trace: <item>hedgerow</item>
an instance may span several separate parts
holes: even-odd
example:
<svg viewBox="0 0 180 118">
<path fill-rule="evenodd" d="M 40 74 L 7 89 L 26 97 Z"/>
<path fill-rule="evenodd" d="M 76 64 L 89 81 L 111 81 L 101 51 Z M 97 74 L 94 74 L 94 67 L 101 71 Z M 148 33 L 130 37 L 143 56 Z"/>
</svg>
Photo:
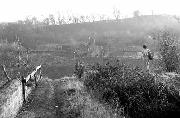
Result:
<svg viewBox="0 0 180 118">
<path fill-rule="evenodd" d="M 108 104 L 112 109 L 121 110 L 119 109 L 124 108 L 123 114 L 132 118 L 157 118 L 161 117 L 174 116 L 180 113 L 180 98 L 178 92 L 172 87 L 168 87 L 163 83 L 159 82 L 155 82 L 155 77 L 152 75 L 143 71 L 140 67 L 132 67 L 116 61 L 113 62 L 109 62 L 106 64 L 97 64 L 93 65 L 85 72 L 83 80 L 84 84 L 86 87 L 88 92 L 90 93 L 101 102 Z"/>
</svg>

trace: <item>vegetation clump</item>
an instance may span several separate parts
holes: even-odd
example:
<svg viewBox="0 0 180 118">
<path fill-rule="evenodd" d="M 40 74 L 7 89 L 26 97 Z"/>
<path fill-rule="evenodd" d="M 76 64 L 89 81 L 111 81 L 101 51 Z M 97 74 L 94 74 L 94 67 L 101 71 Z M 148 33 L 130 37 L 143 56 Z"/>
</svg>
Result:
<svg viewBox="0 0 180 118">
<path fill-rule="evenodd" d="M 175 116 L 175 115 L 180 114 L 180 103 L 179 99 L 180 99 L 178 92 L 172 87 L 168 87 L 164 83 L 155 81 L 155 77 L 152 75 L 143 71 L 138 67 L 131 67 L 117 61 L 112 61 L 105 64 L 95 64 L 90 67 L 85 73 L 83 82 L 86 87 L 88 92 L 92 94 L 95 98 L 99 100 L 100 102 L 108 104 L 111 108 L 119 112 L 117 113 L 122 113 L 126 116 L 133 118 L 155 118 Z M 124 111 L 120 111 L 123 107 Z"/>
<path fill-rule="evenodd" d="M 15 78 L 19 77 L 18 74 L 19 73 L 21 73 L 22 76 L 25 77 L 29 74 L 28 73 L 32 71 L 34 67 L 34 65 L 32 63 L 30 58 L 27 58 L 28 54 L 26 53 L 24 48 L 22 46 L 18 46 L 18 44 L 16 43 L 2 43 L 0 46 L 0 52 L 1 50 L 0 57 L 0 66 L 4 67 L 8 75 L 11 79 L 15 79 Z M 0 81 L 4 80 L 3 79 L 2 77 Z M 2 69 L 1 70 L 2 72 Z"/>
<path fill-rule="evenodd" d="M 169 72 L 178 72 L 179 70 L 179 63 L 178 50 L 178 46 L 177 37 L 175 33 L 174 32 L 167 29 L 163 29 L 165 30 L 160 30 L 155 32 L 154 34 L 153 32 L 153 38 L 158 41 L 158 50 L 160 53 L 162 58 L 160 60 L 161 63 L 159 64 L 163 67 L 164 71 Z"/>
</svg>

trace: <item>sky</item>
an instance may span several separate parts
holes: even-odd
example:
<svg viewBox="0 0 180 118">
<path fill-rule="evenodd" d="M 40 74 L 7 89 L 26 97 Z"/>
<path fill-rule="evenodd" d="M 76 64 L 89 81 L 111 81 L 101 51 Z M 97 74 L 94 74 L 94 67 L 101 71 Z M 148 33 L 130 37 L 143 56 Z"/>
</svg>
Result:
<svg viewBox="0 0 180 118">
<path fill-rule="evenodd" d="M 122 16 L 123 17 L 130 17 L 133 15 L 133 11 L 138 10 L 141 12 L 139 13 L 143 15 L 158 14 L 163 14 L 176 15 L 180 16 L 180 1 L 178 0 L 0 0 L 0 22 L 14 22 L 18 20 L 23 20 L 27 17 L 35 16 L 39 19 L 42 19 L 46 17 L 50 14 L 54 14 L 55 16 L 59 14 L 64 15 L 93 15 L 103 14 L 105 15 L 112 16 L 114 8 L 119 9 Z"/>
</svg>

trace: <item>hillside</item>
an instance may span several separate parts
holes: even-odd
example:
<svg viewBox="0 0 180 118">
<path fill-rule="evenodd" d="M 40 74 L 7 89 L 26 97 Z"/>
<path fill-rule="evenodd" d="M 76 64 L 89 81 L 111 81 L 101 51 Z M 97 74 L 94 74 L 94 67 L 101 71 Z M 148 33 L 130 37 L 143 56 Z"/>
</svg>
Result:
<svg viewBox="0 0 180 118">
<path fill-rule="evenodd" d="M 66 44 L 75 45 L 81 43 L 87 42 L 88 38 L 88 36 L 91 36 L 95 38 L 98 45 L 103 45 L 104 41 L 111 45 L 113 45 L 113 48 L 118 49 L 116 48 L 122 47 L 121 48 L 128 45 L 141 45 L 146 42 L 150 45 L 154 45 L 154 42 L 147 38 L 148 34 L 157 30 L 165 27 L 175 31 L 178 34 L 180 34 L 180 25 L 176 19 L 172 16 L 162 15 L 145 15 L 147 16 L 142 16 L 131 18 L 121 19 L 117 21 L 113 20 L 109 21 L 103 21 L 89 22 L 73 24 L 55 25 L 49 25 L 47 26 L 39 24 L 34 25 L 15 23 L 1 24 L 0 29 L 0 35 L 1 39 L 7 39 L 9 42 L 17 40 L 17 37 L 21 40 L 22 44 L 26 47 L 35 49 L 40 44 Z"/>
</svg>

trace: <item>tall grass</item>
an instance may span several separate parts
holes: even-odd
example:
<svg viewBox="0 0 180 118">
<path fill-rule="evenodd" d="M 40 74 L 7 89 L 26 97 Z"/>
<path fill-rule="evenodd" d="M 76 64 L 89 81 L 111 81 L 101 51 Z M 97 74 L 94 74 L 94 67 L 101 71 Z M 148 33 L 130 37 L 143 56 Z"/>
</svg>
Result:
<svg viewBox="0 0 180 118">
<path fill-rule="evenodd" d="M 164 83 L 160 82 L 155 82 L 155 77 L 152 75 L 142 71 L 142 69 L 138 67 L 133 67 L 128 66 L 116 61 L 114 61 L 104 65 L 96 64 L 91 66 L 85 73 L 83 80 L 84 84 L 86 87 L 88 92 L 101 102 L 109 105 L 113 109 L 115 109 L 121 113 L 123 113 L 119 110 L 124 109 L 123 115 L 133 118 L 155 118 L 175 116 L 175 114 L 180 114 L 180 104 L 178 92 L 172 87 L 168 87 Z"/>
</svg>

